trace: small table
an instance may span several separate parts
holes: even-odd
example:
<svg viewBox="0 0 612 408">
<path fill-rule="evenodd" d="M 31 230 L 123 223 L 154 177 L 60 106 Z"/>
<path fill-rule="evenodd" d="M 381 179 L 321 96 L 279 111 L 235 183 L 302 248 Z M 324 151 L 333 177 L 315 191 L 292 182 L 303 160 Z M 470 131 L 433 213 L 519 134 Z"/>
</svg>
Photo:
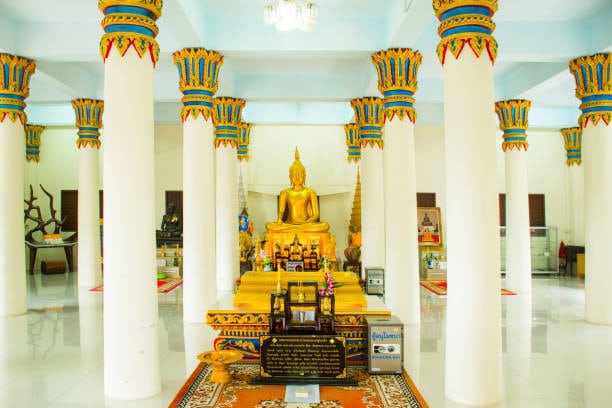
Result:
<svg viewBox="0 0 612 408">
<path fill-rule="evenodd" d="M 214 351 L 208 351 L 198 355 L 198 360 L 210 364 L 212 368 L 212 372 L 208 381 L 223 384 L 231 382 L 232 378 L 229 372 L 229 364 L 242 360 L 242 353 L 234 350 L 216 350 Z"/>
<path fill-rule="evenodd" d="M 64 250 L 67 261 L 69 272 L 73 271 L 73 248 L 77 243 L 77 241 L 71 241 L 54 244 L 46 244 L 39 242 L 35 242 L 25 241 L 25 244 L 30 248 L 29 255 L 29 274 L 32 275 L 34 274 L 34 267 L 37 253 L 38 249 L 57 248 L 64 248 Z"/>
</svg>

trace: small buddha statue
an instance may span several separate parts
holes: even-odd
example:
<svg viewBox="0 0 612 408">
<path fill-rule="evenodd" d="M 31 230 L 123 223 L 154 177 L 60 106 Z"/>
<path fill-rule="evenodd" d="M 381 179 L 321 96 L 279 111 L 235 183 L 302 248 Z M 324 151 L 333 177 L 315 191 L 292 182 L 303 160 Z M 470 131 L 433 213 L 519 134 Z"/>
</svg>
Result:
<svg viewBox="0 0 612 408">
<path fill-rule="evenodd" d="M 349 242 L 349 246 L 344 250 L 344 254 L 346 258 L 349 263 L 355 263 L 359 262 L 360 257 L 361 253 L 361 232 L 359 226 L 349 226 L 350 233 L 348 238 Z"/>
<path fill-rule="evenodd" d="M 176 212 L 174 204 L 170 203 L 168 206 L 166 213 L 162 218 L 160 229 L 156 232 L 159 237 L 180 237 L 182 234 L 182 223 L 180 217 Z"/>
<path fill-rule="evenodd" d="M 276 222 L 270 222 L 266 224 L 266 230 L 272 232 L 300 231 L 309 232 L 327 232 L 329 229 L 329 223 L 319 221 L 319 210 L 316 191 L 304 185 L 306 177 L 306 171 L 299 159 L 299 153 L 296 146 L 295 155 L 295 159 L 289 170 L 289 176 L 292 187 L 282 190 L 280 194 L 278 208 L 278 217 Z M 287 210 L 287 214 L 285 217 L 285 210 Z"/>
<path fill-rule="evenodd" d="M 303 251 L 304 253 L 303 247 L 299 240 L 297 235 L 296 234 L 292 243 L 289 248 L 289 260 L 294 260 L 299 261 L 303 259 Z"/>
</svg>

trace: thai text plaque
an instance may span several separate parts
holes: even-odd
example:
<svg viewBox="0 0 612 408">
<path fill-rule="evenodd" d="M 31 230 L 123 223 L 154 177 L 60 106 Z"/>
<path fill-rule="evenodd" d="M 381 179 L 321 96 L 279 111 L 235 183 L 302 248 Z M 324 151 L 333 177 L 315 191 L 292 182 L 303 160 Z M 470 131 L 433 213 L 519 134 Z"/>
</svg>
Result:
<svg viewBox="0 0 612 408">
<path fill-rule="evenodd" d="M 260 377 L 267 378 L 290 379 L 295 378 L 334 378 L 338 379 L 346 378 L 346 357 L 345 338 L 341 336 L 329 335 L 266 335 L 260 337 Z"/>
</svg>

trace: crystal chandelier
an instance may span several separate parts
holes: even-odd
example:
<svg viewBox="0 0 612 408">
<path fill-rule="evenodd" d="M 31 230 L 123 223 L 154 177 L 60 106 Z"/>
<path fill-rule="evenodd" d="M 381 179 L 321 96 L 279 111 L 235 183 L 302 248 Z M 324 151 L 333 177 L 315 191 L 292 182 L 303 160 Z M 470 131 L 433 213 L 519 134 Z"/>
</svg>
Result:
<svg viewBox="0 0 612 408">
<path fill-rule="evenodd" d="M 268 25 L 275 25 L 276 29 L 280 31 L 287 31 L 297 29 L 308 32 L 313 31 L 318 17 L 318 8 L 312 1 L 297 2 L 294 0 L 268 0 L 264 8 L 264 22 Z"/>
</svg>

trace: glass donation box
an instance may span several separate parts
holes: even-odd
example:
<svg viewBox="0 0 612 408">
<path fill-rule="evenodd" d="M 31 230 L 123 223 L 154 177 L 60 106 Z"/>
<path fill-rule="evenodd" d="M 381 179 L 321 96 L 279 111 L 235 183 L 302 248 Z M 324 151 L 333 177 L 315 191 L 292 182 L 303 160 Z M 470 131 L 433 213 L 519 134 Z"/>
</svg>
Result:
<svg viewBox="0 0 612 408">
<path fill-rule="evenodd" d="M 368 316 L 366 319 L 368 326 L 368 372 L 373 374 L 378 373 L 402 373 L 403 369 L 403 323 L 395 316 Z"/>
</svg>

